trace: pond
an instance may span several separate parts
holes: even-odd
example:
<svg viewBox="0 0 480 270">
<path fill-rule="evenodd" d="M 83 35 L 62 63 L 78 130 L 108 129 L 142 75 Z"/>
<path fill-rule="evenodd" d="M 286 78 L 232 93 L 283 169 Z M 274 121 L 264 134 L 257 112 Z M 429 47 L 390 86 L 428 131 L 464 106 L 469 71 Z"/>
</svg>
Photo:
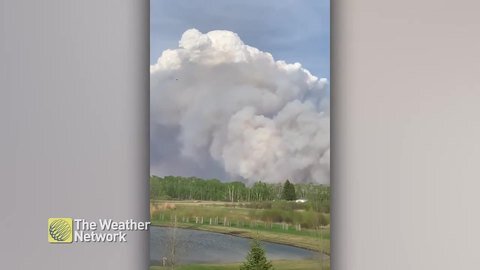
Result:
<svg viewBox="0 0 480 270">
<path fill-rule="evenodd" d="M 186 229 L 175 229 L 167 227 L 156 227 L 154 226 L 150 228 L 150 261 L 157 264 L 165 260 L 169 263 L 173 249 L 175 252 L 175 258 L 176 264 L 201 263 L 222 263 L 239 262 L 243 261 L 250 248 L 251 240 L 246 238 L 231 235 L 202 231 Z M 261 242 L 266 252 L 268 260 L 280 260 L 278 259 L 291 260 L 310 259 L 318 257 L 320 253 L 309 250 L 286 245 L 267 242 Z"/>
</svg>

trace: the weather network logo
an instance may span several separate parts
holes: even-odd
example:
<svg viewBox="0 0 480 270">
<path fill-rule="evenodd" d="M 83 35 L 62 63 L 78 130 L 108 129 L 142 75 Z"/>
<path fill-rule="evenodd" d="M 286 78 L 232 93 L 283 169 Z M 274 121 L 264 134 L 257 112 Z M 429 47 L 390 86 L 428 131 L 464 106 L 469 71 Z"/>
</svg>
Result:
<svg viewBox="0 0 480 270">
<path fill-rule="evenodd" d="M 51 243 L 72 243 L 73 237 L 73 218 L 48 218 L 48 241 Z"/>
</svg>

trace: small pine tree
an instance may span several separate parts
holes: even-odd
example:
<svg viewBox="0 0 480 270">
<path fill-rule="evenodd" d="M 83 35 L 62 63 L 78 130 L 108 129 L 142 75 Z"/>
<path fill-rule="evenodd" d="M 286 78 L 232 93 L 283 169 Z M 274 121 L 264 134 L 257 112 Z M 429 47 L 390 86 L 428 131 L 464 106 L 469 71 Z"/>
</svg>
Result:
<svg viewBox="0 0 480 270">
<path fill-rule="evenodd" d="M 283 199 L 291 201 L 294 200 L 296 200 L 296 195 L 295 186 L 288 180 L 286 180 L 285 185 L 284 183 L 282 195 Z"/>
<path fill-rule="evenodd" d="M 258 240 L 256 240 L 256 239 L 252 241 L 251 248 L 249 252 L 246 257 L 246 261 L 240 266 L 240 270 L 273 270 L 273 266 L 271 262 L 272 261 L 267 261 L 264 250 L 261 246 Z"/>
</svg>

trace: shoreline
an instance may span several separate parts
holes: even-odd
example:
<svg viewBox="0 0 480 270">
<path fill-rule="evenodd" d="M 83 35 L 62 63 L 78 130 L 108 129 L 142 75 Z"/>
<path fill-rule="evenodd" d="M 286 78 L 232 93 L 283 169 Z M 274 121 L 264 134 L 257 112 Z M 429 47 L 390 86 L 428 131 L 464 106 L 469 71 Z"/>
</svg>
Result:
<svg viewBox="0 0 480 270">
<path fill-rule="evenodd" d="M 245 229 L 240 229 L 235 231 L 221 230 L 215 229 L 215 227 L 209 226 L 210 227 L 204 226 L 197 226 L 181 224 L 177 224 L 177 228 L 184 229 L 188 229 L 200 231 L 205 231 L 213 233 L 217 233 L 221 234 L 235 236 L 250 239 L 255 239 L 251 234 L 256 232 Z M 258 239 L 262 241 L 271 243 L 280 244 L 303 249 L 320 253 L 321 254 L 330 257 L 330 252 L 321 251 L 320 248 L 316 248 L 309 245 L 303 245 L 288 241 L 283 241 L 278 239 L 265 237 L 258 233 Z M 152 222 L 151 226 L 158 227 L 168 227 L 173 228 L 170 225 L 154 223 Z"/>
</svg>

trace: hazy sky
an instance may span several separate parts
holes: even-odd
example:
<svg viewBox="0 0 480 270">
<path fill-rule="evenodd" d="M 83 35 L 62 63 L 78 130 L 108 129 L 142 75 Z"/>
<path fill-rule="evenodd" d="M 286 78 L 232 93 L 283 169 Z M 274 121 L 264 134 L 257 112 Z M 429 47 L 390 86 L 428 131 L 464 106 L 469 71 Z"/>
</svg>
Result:
<svg viewBox="0 0 480 270">
<path fill-rule="evenodd" d="M 229 30 L 237 33 L 246 44 L 271 53 L 276 60 L 284 60 L 289 63 L 299 62 L 315 76 L 330 79 L 330 2 L 326 0 L 226 0 L 151 0 L 151 24 L 150 28 L 151 50 L 150 62 L 155 63 L 163 50 L 176 48 L 182 33 L 187 29 L 195 28 L 204 33 L 213 30 Z"/>
<path fill-rule="evenodd" d="M 260 180 L 270 182 L 283 181 L 286 176 L 295 181 L 329 182 L 330 143 L 329 132 L 329 89 L 325 79 L 330 80 L 330 2 L 324 0 L 151 0 L 150 28 L 151 50 L 150 64 L 151 112 L 150 168 L 152 174 L 194 176 L 206 178 Z M 299 63 L 316 77 L 294 65 L 272 62 L 271 55 L 276 60 L 283 60 L 288 63 Z M 259 53 L 245 46 L 237 46 L 242 42 L 267 53 Z M 170 49 L 157 65 L 157 60 L 165 49 Z M 180 38 L 188 30 L 182 41 L 182 49 L 178 49 Z M 234 59 L 249 59 L 240 63 Z M 220 31 L 207 33 L 214 30 L 227 30 L 232 32 Z M 220 50 L 217 44 L 223 44 Z"/>
</svg>

